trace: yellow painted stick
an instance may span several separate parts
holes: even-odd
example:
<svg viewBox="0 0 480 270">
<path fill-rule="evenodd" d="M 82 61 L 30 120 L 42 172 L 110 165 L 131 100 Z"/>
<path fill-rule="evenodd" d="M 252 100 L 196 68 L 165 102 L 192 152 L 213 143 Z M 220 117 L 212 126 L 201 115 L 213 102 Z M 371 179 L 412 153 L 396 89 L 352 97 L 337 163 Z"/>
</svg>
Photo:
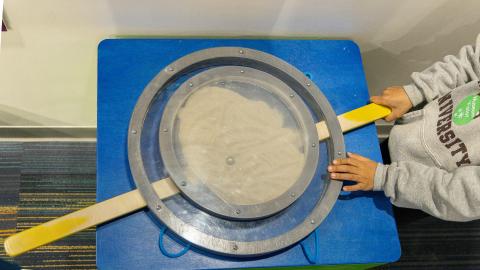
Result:
<svg viewBox="0 0 480 270">
<path fill-rule="evenodd" d="M 391 113 L 390 109 L 386 107 L 372 103 L 356 109 L 338 116 L 338 120 L 341 126 L 342 132 L 346 132 L 367 124 L 375 121 L 379 119 L 383 118 Z M 326 123 L 323 121 L 316 124 L 317 131 L 320 141 L 321 141 L 330 137 Z"/>
<path fill-rule="evenodd" d="M 18 233 L 7 238 L 4 243 L 6 253 L 10 256 L 16 256 L 33 249 L 60 239 L 90 227 L 98 225 L 113 219 L 140 209 L 146 206 L 146 203 L 138 190 L 134 190 L 66 215 Z M 342 131 L 345 132 L 372 122 L 376 120 L 384 117 L 392 112 L 388 108 L 374 104 L 370 104 L 343 114 L 338 117 Z M 174 183 L 168 178 L 157 181 L 151 184 L 161 199 L 172 196 L 180 192 Z M 324 122 L 316 123 L 319 140 L 323 140 L 329 137 L 328 130 Z"/>
<path fill-rule="evenodd" d="M 38 247 L 60 239 L 88 228 L 105 222 L 140 209 L 146 206 L 146 203 L 138 189 L 122 194 L 107 200 L 74 212 L 15 234 L 7 238 L 4 243 L 6 253 L 10 256 L 16 256 Z M 174 183 L 168 178 L 154 182 L 152 185 L 160 198 L 167 198 L 180 192 Z"/>
</svg>

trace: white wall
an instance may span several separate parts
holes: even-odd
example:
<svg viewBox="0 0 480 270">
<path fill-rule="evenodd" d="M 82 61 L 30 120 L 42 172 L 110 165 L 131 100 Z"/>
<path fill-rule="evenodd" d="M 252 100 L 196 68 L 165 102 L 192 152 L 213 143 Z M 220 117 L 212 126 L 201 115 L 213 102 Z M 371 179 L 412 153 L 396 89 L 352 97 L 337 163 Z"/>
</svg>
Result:
<svg viewBox="0 0 480 270">
<path fill-rule="evenodd" d="M 163 1 L 153 0 L 5 0 L 5 13 L 11 30 L 3 35 L 0 56 L 0 125 L 27 125 L 94 126 L 96 122 L 96 52 L 98 41 L 116 35 L 287 35 L 295 36 L 312 35 L 328 38 L 353 38 L 361 47 L 370 90 L 373 94 L 387 86 L 406 82 L 410 73 L 424 68 L 447 53 L 455 53 L 461 45 L 473 42 L 476 35 L 480 30 L 480 0 L 410 0 L 400 1 L 362 0 L 303 1 L 275 0 L 253 0 L 235 1 L 213 0 L 206 1 L 190 0 Z"/>
</svg>

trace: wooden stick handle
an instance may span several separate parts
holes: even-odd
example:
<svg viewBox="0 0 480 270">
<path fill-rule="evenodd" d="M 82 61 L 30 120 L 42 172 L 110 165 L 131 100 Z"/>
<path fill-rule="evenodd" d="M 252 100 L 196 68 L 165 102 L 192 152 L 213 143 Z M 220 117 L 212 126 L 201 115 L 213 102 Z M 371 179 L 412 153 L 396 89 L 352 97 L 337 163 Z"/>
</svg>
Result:
<svg viewBox="0 0 480 270">
<path fill-rule="evenodd" d="M 65 237 L 93 226 L 97 225 L 145 207 L 146 203 L 138 189 L 136 189 L 77 211 L 28 229 L 7 238 L 4 243 L 6 253 L 10 256 L 16 256 L 33 249 Z M 179 193 L 179 191 L 174 183 L 168 178 L 154 182 L 152 186 L 161 199 L 166 198 Z"/>
<path fill-rule="evenodd" d="M 52 242 L 88 228 L 105 222 L 145 207 L 146 203 L 141 194 L 138 190 L 134 190 L 66 215 L 18 233 L 7 238 L 4 243 L 6 253 L 10 256 L 16 256 L 38 247 Z M 372 122 L 378 119 L 382 118 L 391 113 L 390 109 L 373 103 L 338 116 L 338 119 L 343 132 L 345 132 Z M 161 199 L 180 193 L 175 184 L 168 178 L 154 182 L 152 186 Z M 319 140 L 324 140 L 330 136 L 324 121 L 316 124 Z"/>
<path fill-rule="evenodd" d="M 375 121 L 384 117 L 390 114 L 391 110 L 386 107 L 372 103 L 365 106 L 356 109 L 338 116 L 338 119 L 343 133 L 359 127 Z M 326 123 L 323 121 L 316 124 L 317 131 L 320 141 L 321 141 L 330 137 Z"/>
</svg>

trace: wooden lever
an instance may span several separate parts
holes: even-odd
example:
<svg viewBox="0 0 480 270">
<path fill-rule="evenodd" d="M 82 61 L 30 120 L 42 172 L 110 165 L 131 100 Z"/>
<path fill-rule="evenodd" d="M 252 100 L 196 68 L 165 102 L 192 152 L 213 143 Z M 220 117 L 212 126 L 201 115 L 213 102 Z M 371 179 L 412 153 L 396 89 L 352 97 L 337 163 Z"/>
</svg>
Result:
<svg viewBox="0 0 480 270">
<path fill-rule="evenodd" d="M 382 118 L 383 118 L 391 113 L 390 109 L 386 107 L 372 103 L 356 109 L 340 115 L 337 117 L 341 127 L 342 132 L 346 132 L 370 123 Z M 320 141 L 321 141 L 330 137 L 326 123 L 323 121 L 316 124 L 317 131 Z"/>
<path fill-rule="evenodd" d="M 139 190 L 136 189 L 88 207 L 63 216 L 13 235 L 7 238 L 4 243 L 6 253 L 10 256 L 16 256 L 33 249 L 60 239 L 90 227 L 95 226 L 145 207 L 146 203 Z M 384 117 L 391 113 L 391 110 L 385 107 L 373 103 L 337 116 L 343 132 L 349 131 Z M 172 196 L 180 192 L 172 180 L 166 178 L 152 183 L 153 188 L 161 199 Z M 316 124 L 319 140 L 324 140 L 330 136 L 324 121 Z"/>
<path fill-rule="evenodd" d="M 33 249 L 60 239 L 93 226 L 97 225 L 140 209 L 146 206 L 146 203 L 138 189 L 125 193 L 85 208 L 52 220 L 43 224 L 30 228 L 7 238 L 4 243 L 6 254 L 10 256 L 16 256 Z M 152 185 L 160 198 L 167 198 L 180 192 L 174 183 L 168 178 L 154 182 Z"/>
</svg>

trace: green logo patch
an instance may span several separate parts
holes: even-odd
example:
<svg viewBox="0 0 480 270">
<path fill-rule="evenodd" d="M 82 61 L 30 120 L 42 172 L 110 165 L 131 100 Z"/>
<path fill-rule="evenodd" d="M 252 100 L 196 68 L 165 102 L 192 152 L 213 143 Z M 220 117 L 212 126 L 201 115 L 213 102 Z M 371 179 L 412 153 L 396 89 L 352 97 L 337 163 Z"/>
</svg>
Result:
<svg viewBox="0 0 480 270">
<path fill-rule="evenodd" d="M 480 95 L 470 95 L 463 99 L 455 108 L 452 118 L 453 122 L 457 125 L 463 125 L 467 124 L 480 114 Z"/>
</svg>

